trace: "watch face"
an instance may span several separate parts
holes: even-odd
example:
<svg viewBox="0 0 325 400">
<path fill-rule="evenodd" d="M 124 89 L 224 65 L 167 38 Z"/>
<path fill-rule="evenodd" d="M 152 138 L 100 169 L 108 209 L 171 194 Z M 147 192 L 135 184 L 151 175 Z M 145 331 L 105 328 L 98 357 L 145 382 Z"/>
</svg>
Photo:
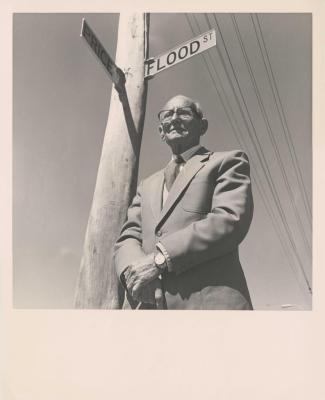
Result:
<svg viewBox="0 0 325 400">
<path fill-rule="evenodd" d="M 165 257 L 160 253 L 158 253 L 155 257 L 155 262 L 157 265 L 161 265 L 165 263 Z"/>
</svg>

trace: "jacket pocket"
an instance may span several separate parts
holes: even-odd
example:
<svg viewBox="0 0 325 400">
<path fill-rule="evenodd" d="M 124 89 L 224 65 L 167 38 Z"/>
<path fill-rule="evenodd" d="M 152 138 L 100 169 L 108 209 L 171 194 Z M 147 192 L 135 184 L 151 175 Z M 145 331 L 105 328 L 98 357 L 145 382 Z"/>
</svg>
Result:
<svg viewBox="0 0 325 400">
<path fill-rule="evenodd" d="M 209 213 L 211 210 L 212 201 L 214 189 L 214 185 L 208 181 L 195 181 L 191 183 L 182 200 L 182 207 L 185 211 L 194 213 L 205 214 Z"/>
</svg>

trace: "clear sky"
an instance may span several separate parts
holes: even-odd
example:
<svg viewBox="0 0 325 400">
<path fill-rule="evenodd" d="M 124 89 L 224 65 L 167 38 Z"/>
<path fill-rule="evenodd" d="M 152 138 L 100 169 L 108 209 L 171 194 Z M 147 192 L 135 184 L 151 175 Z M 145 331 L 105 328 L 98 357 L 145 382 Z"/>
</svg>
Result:
<svg viewBox="0 0 325 400">
<path fill-rule="evenodd" d="M 26 308 L 71 308 L 106 123 L 112 84 L 79 35 L 82 20 L 84 16 L 113 58 L 116 50 L 118 14 L 16 14 L 14 18 L 13 79 L 13 146 L 14 150 L 13 171 L 14 206 L 13 211 L 14 281 L 14 306 Z M 287 223 L 293 239 L 293 244 L 307 276 L 311 280 L 311 260 L 305 241 L 311 242 L 311 232 L 284 133 L 269 84 L 250 15 L 246 14 L 236 15 L 236 20 L 270 125 L 268 129 L 257 99 L 231 16 L 227 14 L 216 15 L 216 20 L 209 14 L 209 22 L 214 27 L 217 20 L 253 125 L 267 162 L 283 213 L 280 217 L 259 160 L 262 153 L 256 153 L 234 95 L 232 85 L 239 99 L 240 95 L 218 30 L 217 38 L 232 84 L 230 84 L 216 49 L 211 49 L 204 53 L 217 87 L 227 97 L 232 113 L 231 124 L 228 119 L 202 56 L 198 55 L 159 74 L 149 82 L 148 98 L 139 172 L 140 179 L 163 167 L 169 159 L 169 151 L 160 141 L 157 129 L 157 113 L 165 101 L 176 94 L 184 94 L 199 100 L 210 125 L 202 144 L 212 150 L 227 150 L 241 147 L 236 139 L 233 126 L 238 126 L 252 166 L 255 213 L 250 232 L 240 248 L 241 259 L 255 309 L 279 309 L 282 304 L 293 304 L 300 308 L 306 308 L 307 298 L 296 257 L 291 265 L 288 256 L 292 251 L 283 223 Z M 259 14 L 259 20 L 271 64 L 309 201 L 311 201 L 311 27 L 311 14 Z M 150 26 L 150 56 L 155 56 L 194 36 L 185 14 L 152 14 Z M 203 14 L 189 15 L 189 20 L 196 34 L 210 29 Z M 262 191 L 275 215 L 275 226 L 282 231 L 280 238 L 272 222 L 254 180 L 260 179 Z M 275 141 L 288 178 L 287 184 L 267 132 Z M 216 70 L 220 77 L 220 83 L 216 77 Z M 297 211 L 301 221 L 297 222 Z"/>
</svg>

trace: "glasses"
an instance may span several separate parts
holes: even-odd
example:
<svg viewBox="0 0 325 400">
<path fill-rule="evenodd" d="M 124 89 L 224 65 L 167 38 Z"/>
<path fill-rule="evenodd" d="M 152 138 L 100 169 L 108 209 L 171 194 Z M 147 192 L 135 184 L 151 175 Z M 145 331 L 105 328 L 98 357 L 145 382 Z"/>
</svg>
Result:
<svg viewBox="0 0 325 400">
<path fill-rule="evenodd" d="M 162 110 L 158 113 L 158 117 L 161 123 L 162 122 L 167 122 L 167 123 L 171 121 L 175 113 L 176 113 L 177 117 L 182 120 L 189 120 L 195 116 L 199 117 L 198 113 L 191 108 L 189 107 L 181 107 L 179 108 L 175 108 L 171 110 Z"/>
</svg>

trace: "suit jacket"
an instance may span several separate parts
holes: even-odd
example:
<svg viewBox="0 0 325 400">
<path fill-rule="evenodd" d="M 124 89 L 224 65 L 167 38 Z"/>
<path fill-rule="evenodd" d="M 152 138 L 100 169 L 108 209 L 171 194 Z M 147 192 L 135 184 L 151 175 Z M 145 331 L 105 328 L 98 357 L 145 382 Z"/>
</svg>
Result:
<svg viewBox="0 0 325 400">
<path fill-rule="evenodd" d="M 171 261 L 171 268 L 163 274 L 162 279 L 166 308 L 171 309 L 253 309 L 245 278 L 239 259 L 238 246 L 245 236 L 251 223 L 253 208 L 248 159 L 244 151 L 211 152 L 202 147 L 185 165 L 172 187 L 165 203 L 162 208 L 162 197 L 164 181 L 164 170 L 159 171 L 141 182 L 128 212 L 127 219 L 114 249 L 115 265 L 119 276 L 128 265 L 145 255 L 156 251 L 156 245 L 159 241 L 166 249 Z M 133 308 L 137 305 L 128 295 L 123 308 Z M 144 303 L 137 308 L 153 308 Z"/>
</svg>

